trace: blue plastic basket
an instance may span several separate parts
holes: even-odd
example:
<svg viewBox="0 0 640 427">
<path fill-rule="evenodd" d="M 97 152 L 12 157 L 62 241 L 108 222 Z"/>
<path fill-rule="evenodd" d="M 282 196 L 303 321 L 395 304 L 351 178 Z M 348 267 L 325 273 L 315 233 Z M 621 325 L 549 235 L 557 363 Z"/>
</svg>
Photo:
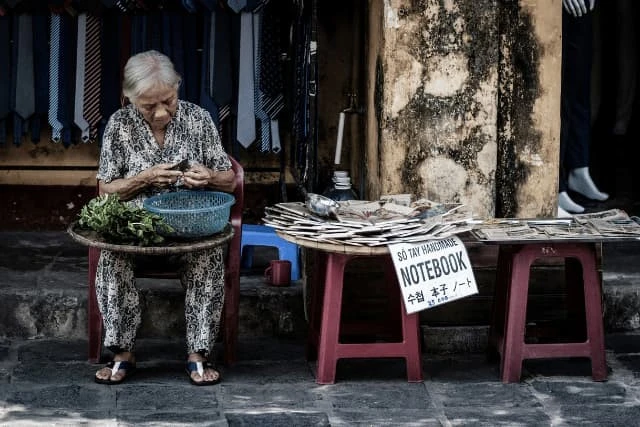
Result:
<svg viewBox="0 0 640 427">
<path fill-rule="evenodd" d="M 221 192 L 211 191 L 180 191 L 164 193 L 150 197 L 144 201 L 143 205 L 146 210 L 159 216 L 175 230 L 171 233 L 161 233 L 168 237 L 195 238 L 207 236 L 220 232 L 225 227 L 229 220 L 231 207 L 235 202 L 233 195 Z"/>
</svg>

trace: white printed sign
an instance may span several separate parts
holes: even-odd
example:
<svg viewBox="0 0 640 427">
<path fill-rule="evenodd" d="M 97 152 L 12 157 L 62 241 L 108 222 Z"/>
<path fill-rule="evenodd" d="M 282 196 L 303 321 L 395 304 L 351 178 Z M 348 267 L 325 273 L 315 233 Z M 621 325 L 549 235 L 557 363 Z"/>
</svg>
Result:
<svg viewBox="0 0 640 427">
<path fill-rule="evenodd" d="M 410 314 L 478 293 L 477 286 L 470 261 L 465 246 L 458 237 L 454 236 L 439 240 L 431 240 L 419 243 L 405 243 L 393 244 L 388 246 L 394 264 L 406 311 Z"/>
</svg>

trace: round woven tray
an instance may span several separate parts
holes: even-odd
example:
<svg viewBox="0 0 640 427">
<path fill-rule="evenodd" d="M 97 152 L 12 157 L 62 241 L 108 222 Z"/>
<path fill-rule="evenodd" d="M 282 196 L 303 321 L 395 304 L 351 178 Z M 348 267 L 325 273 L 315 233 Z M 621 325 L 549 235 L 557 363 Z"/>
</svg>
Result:
<svg viewBox="0 0 640 427">
<path fill-rule="evenodd" d="M 234 233 L 233 227 L 229 224 L 220 232 L 208 237 L 190 240 L 176 240 L 168 238 L 160 245 L 153 246 L 120 245 L 106 242 L 96 233 L 89 230 L 79 229 L 77 222 L 73 222 L 68 226 L 67 231 L 71 238 L 81 244 L 107 250 L 146 255 L 164 255 L 177 254 L 207 249 L 223 245 L 233 237 Z"/>
</svg>

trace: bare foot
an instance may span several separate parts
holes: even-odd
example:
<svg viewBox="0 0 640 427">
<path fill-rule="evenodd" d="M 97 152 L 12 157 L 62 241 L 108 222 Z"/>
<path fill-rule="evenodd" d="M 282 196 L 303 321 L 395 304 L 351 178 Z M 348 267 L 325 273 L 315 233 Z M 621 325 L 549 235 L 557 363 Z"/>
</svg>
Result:
<svg viewBox="0 0 640 427">
<path fill-rule="evenodd" d="M 195 363 L 200 362 L 203 364 L 203 368 L 202 375 L 196 370 L 190 371 L 190 376 L 192 383 L 199 385 L 210 384 L 214 384 L 219 382 L 221 377 L 219 372 L 209 363 L 206 358 L 199 353 L 191 353 L 188 357 L 188 362 L 193 362 Z"/>
<path fill-rule="evenodd" d="M 126 369 L 121 369 L 117 370 L 115 375 L 110 367 L 104 367 L 96 372 L 95 376 L 97 380 L 104 381 L 108 381 L 116 383 L 122 381 L 126 375 Z M 119 362 L 124 361 L 128 362 L 133 365 L 135 365 L 135 357 L 133 353 L 129 352 L 123 352 L 115 355 L 113 359 L 114 362 Z"/>
</svg>

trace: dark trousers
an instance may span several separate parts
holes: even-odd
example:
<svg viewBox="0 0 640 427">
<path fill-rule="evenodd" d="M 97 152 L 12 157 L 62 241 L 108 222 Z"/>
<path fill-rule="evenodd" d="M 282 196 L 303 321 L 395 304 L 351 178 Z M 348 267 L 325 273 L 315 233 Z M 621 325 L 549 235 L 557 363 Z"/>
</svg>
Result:
<svg viewBox="0 0 640 427">
<path fill-rule="evenodd" d="M 561 119 L 560 152 L 560 171 L 559 188 L 560 192 L 567 190 L 567 173 L 572 169 L 589 166 L 589 154 L 591 123 L 590 89 L 591 85 L 592 47 L 592 11 L 580 17 L 573 17 L 563 9 L 562 36 Z"/>
</svg>

